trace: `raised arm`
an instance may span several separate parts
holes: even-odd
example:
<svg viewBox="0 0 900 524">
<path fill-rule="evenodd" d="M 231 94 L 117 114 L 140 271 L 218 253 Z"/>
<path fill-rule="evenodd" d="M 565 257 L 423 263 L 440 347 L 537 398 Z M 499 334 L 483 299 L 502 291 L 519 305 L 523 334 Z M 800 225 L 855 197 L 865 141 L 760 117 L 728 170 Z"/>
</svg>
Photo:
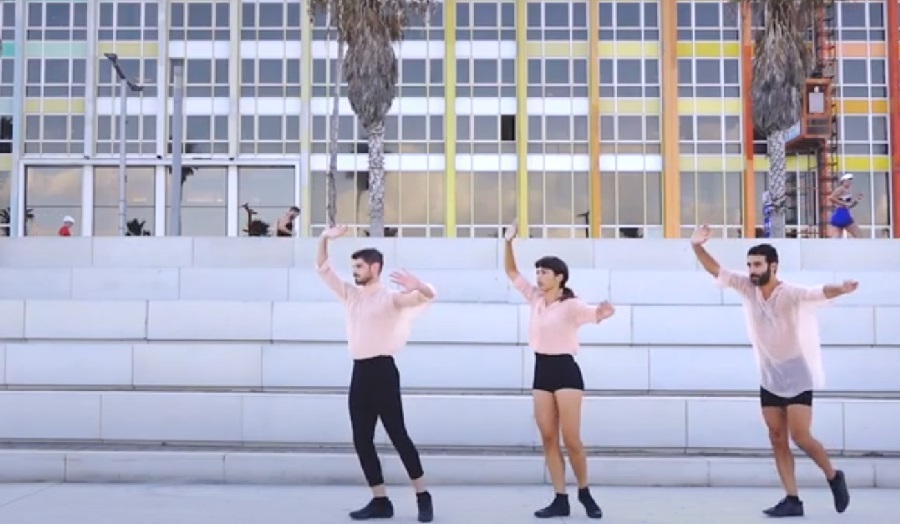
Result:
<svg viewBox="0 0 900 524">
<path fill-rule="evenodd" d="M 517 233 L 517 227 L 515 222 L 507 227 L 505 235 L 504 266 L 505 272 L 507 276 L 512 283 L 514 288 L 521 294 L 526 301 L 530 303 L 540 297 L 540 293 L 537 288 L 531 285 L 519 272 L 516 264 L 513 246 L 513 241 Z"/>
<path fill-rule="evenodd" d="M 339 226 L 332 228 L 326 229 L 320 237 L 317 249 L 316 264 L 316 268 L 319 275 L 328 287 L 342 301 L 346 300 L 353 287 L 348 283 L 341 280 L 331 267 L 328 257 L 328 242 L 343 235 L 347 232 L 347 226 Z"/>
<path fill-rule="evenodd" d="M 710 238 L 710 230 L 708 225 L 701 225 L 695 231 L 692 236 L 691 241 L 692 248 L 696 257 L 705 271 L 715 278 L 720 286 L 728 287 L 734 289 L 740 293 L 745 294 L 749 293 L 752 289 L 752 283 L 748 277 L 744 276 L 722 269 L 720 265 L 705 249 L 702 245 Z"/>
<path fill-rule="evenodd" d="M 708 225 L 702 225 L 697 227 L 691 238 L 691 245 L 695 255 L 703 268 L 711 275 L 717 278 L 721 269 L 719 263 L 704 249 L 703 244 L 710 238 L 710 229 Z"/>
<path fill-rule="evenodd" d="M 507 227 L 504 238 L 505 242 L 504 259 L 504 268 L 506 274 L 511 281 L 515 282 L 518 277 L 521 277 L 516 264 L 513 246 L 513 241 L 517 233 L 517 225 L 514 223 Z"/>
</svg>

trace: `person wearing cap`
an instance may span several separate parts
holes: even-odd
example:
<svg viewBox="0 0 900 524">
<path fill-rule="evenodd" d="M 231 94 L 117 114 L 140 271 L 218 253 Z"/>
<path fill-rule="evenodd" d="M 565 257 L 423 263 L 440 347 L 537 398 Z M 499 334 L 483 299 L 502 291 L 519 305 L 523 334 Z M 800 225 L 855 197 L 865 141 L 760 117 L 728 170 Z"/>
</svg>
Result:
<svg viewBox="0 0 900 524">
<path fill-rule="evenodd" d="M 58 232 L 58 236 L 66 236 L 64 237 L 72 236 L 71 229 L 75 222 L 73 217 L 67 215 L 63 219 L 63 224 L 60 228 Z"/>
<path fill-rule="evenodd" d="M 834 206 L 830 221 L 830 238 L 841 238 L 845 230 L 851 237 L 860 238 L 860 232 L 859 228 L 855 223 L 851 214 L 850 209 L 856 206 L 863 197 L 861 194 L 854 196 L 851 191 L 852 180 L 855 176 L 849 172 L 840 177 L 840 182 L 828 198 L 830 204 Z"/>
</svg>

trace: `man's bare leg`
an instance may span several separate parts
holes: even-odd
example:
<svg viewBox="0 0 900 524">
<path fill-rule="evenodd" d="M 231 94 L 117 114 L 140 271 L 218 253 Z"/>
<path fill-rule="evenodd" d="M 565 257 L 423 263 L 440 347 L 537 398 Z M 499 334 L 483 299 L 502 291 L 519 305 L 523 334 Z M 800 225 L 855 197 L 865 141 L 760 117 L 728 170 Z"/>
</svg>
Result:
<svg viewBox="0 0 900 524">
<path fill-rule="evenodd" d="M 810 458 L 823 472 L 833 493 L 835 508 L 838 513 L 843 513 L 849 504 L 849 492 L 843 472 L 835 469 L 823 445 L 811 435 L 812 410 L 811 406 L 801 404 L 789 405 L 787 411 L 788 426 L 791 438 L 796 445 L 807 454 Z"/>
<path fill-rule="evenodd" d="M 795 460 L 789 444 L 789 434 L 787 420 L 787 412 L 784 408 L 774 407 L 762 407 L 763 417 L 767 427 L 770 442 L 774 455 L 777 471 L 783 487 L 787 496 L 798 497 L 795 473 Z"/>
</svg>

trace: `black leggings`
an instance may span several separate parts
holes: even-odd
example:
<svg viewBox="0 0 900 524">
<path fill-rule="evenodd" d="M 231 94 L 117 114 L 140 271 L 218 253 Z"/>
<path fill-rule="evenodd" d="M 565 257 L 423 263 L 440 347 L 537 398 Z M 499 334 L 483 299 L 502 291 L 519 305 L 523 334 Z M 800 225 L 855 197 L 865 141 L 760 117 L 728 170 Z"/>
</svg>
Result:
<svg viewBox="0 0 900 524">
<path fill-rule="evenodd" d="M 398 453 L 410 479 L 415 480 L 423 476 L 423 471 L 418 451 L 408 435 L 405 425 L 401 396 L 399 372 L 392 357 L 381 356 L 372 358 L 354 361 L 352 376 L 349 392 L 349 410 L 352 428 L 354 446 L 364 474 L 370 487 L 385 484 L 381 466 L 374 443 L 374 435 L 379 416 L 386 432 Z"/>
</svg>

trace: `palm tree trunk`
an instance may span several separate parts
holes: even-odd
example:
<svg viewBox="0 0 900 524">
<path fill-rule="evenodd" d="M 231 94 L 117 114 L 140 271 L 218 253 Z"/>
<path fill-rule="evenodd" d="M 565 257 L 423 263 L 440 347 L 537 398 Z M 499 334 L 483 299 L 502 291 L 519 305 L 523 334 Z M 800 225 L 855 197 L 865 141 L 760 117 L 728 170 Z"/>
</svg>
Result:
<svg viewBox="0 0 900 524">
<path fill-rule="evenodd" d="M 384 237 L 384 200 L 385 184 L 384 161 L 384 136 L 385 128 L 383 122 L 378 122 L 367 130 L 368 134 L 369 148 L 369 193 L 370 237 Z"/>
<path fill-rule="evenodd" d="M 336 188 L 335 175 L 337 168 L 339 121 L 339 104 L 341 97 L 342 73 L 342 64 L 344 52 L 344 44 L 338 33 L 338 54 L 335 73 L 332 82 L 332 101 L 333 105 L 329 125 L 329 162 L 326 174 L 326 215 L 328 226 L 333 228 L 336 224 Z M 339 26 L 335 14 L 336 10 L 331 9 L 329 35 Z"/>
<path fill-rule="evenodd" d="M 786 144 L 784 131 L 775 131 L 768 135 L 767 140 L 769 163 L 769 181 L 768 186 L 773 205 L 770 225 L 771 237 L 776 238 L 784 238 L 786 233 L 786 215 L 785 211 L 786 195 Z"/>
</svg>

